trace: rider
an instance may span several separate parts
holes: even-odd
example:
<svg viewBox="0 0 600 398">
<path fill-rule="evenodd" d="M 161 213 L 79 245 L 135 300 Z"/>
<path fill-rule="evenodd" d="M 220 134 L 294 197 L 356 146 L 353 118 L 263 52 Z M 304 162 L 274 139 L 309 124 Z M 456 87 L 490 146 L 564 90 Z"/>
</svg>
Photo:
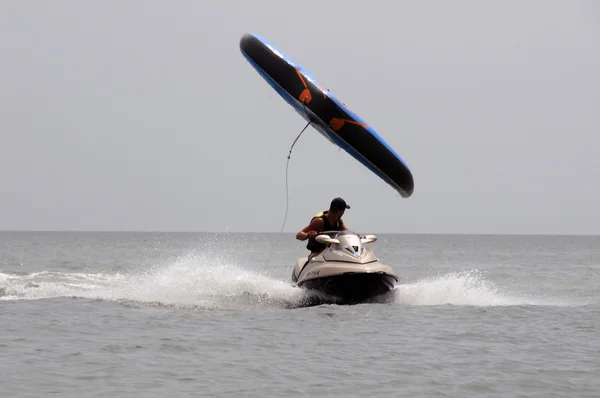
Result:
<svg viewBox="0 0 600 398">
<path fill-rule="evenodd" d="M 329 210 L 323 211 L 313 217 L 310 224 L 297 233 L 296 239 L 303 241 L 308 239 L 307 249 L 311 251 L 310 255 L 308 257 L 309 261 L 313 257 L 321 252 L 327 246 L 315 240 L 315 238 L 320 232 L 327 231 L 336 231 L 349 230 L 341 218 L 346 210 L 351 208 L 342 198 L 338 197 L 332 200 Z"/>
</svg>

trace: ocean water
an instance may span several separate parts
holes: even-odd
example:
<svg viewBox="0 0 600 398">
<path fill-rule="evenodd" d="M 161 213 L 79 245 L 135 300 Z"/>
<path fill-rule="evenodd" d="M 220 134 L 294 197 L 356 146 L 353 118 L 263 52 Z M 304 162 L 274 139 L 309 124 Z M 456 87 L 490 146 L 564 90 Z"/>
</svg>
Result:
<svg viewBox="0 0 600 398">
<path fill-rule="evenodd" d="M 348 306 L 327 305 L 305 306 L 308 294 L 288 283 L 295 260 L 306 254 L 303 243 L 295 241 L 292 234 L 246 234 L 4 232 L 0 234 L 0 379 L 3 397 L 207 396 L 294 397 L 600 397 L 600 237 L 552 236 L 383 235 L 371 245 L 381 260 L 395 269 L 402 279 L 389 302 Z"/>
</svg>

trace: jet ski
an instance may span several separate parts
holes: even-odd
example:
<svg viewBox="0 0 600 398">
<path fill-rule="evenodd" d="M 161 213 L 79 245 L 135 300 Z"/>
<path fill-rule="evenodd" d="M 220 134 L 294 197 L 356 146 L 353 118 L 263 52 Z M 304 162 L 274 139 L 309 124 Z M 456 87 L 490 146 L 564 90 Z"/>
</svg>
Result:
<svg viewBox="0 0 600 398">
<path fill-rule="evenodd" d="M 380 297 L 393 290 L 399 279 L 391 267 L 381 263 L 372 250 L 364 245 L 376 241 L 377 237 L 373 235 L 367 235 L 363 237 L 349 230 L 343 231 L 326 231 L 319 234 L 315 239 L 319 242 L 328 245 L 323 251 L 309 260 L 305 257 L 299 259 L 294 267 L 292 275 L 292 282 L 295 286 L 317 292 L 322 303 L 355 304 L 368 301 Z"/>
</svg>

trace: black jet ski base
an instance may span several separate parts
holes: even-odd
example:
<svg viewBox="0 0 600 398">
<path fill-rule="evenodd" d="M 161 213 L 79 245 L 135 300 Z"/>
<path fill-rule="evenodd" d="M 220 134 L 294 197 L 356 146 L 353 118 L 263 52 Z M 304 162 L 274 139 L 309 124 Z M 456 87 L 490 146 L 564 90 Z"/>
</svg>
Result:
<svg viewBox="0 0 600 398">
<path fill-rule="evenodd" d="M 349 272 L 344 274 L 321 278 L 312 279 L 304 282 L 297 286 L 307 289 L 317 291 L 332 298 L 332 302 L 338 304 L 357 304 L 362 302 L 366 302 L 393 290 L 397 281 L 395 277 L 384 273 L 375 273 Z"/>
</svg>

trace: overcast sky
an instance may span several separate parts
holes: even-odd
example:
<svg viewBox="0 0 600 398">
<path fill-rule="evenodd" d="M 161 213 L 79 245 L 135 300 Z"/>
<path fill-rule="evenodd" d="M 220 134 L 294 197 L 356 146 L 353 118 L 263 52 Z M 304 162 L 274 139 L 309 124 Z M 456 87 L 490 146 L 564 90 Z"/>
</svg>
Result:
<svg viewBox="0 0 600 398">
<path fill-rule="evenodd" d="M 301 137 L 292 154 L 289 172 L 289 210 L 285 232 L 296 232 L 338 195 L 351 205 L 344 218 L 349 226 L 362 233 L 481 233 L 600 234 L 600 4 L 594 1 L 567 1 L 317 1 L 287 2 L 279 0 L 229 1 L 68 1 L 36 2 L 3 0 L 0 4 L 0 230 L 280 231 L 286 207 L 285 168 L 289 147 L 305 123 L 254 70 L 239 52 L 239 40 L 246 31 L 260 34 L 305 68 L 378 131 L 406 162 L 415 176 L 415 193 L 406 200 L 366 168 L 311 129 Z"/>
</svg>

